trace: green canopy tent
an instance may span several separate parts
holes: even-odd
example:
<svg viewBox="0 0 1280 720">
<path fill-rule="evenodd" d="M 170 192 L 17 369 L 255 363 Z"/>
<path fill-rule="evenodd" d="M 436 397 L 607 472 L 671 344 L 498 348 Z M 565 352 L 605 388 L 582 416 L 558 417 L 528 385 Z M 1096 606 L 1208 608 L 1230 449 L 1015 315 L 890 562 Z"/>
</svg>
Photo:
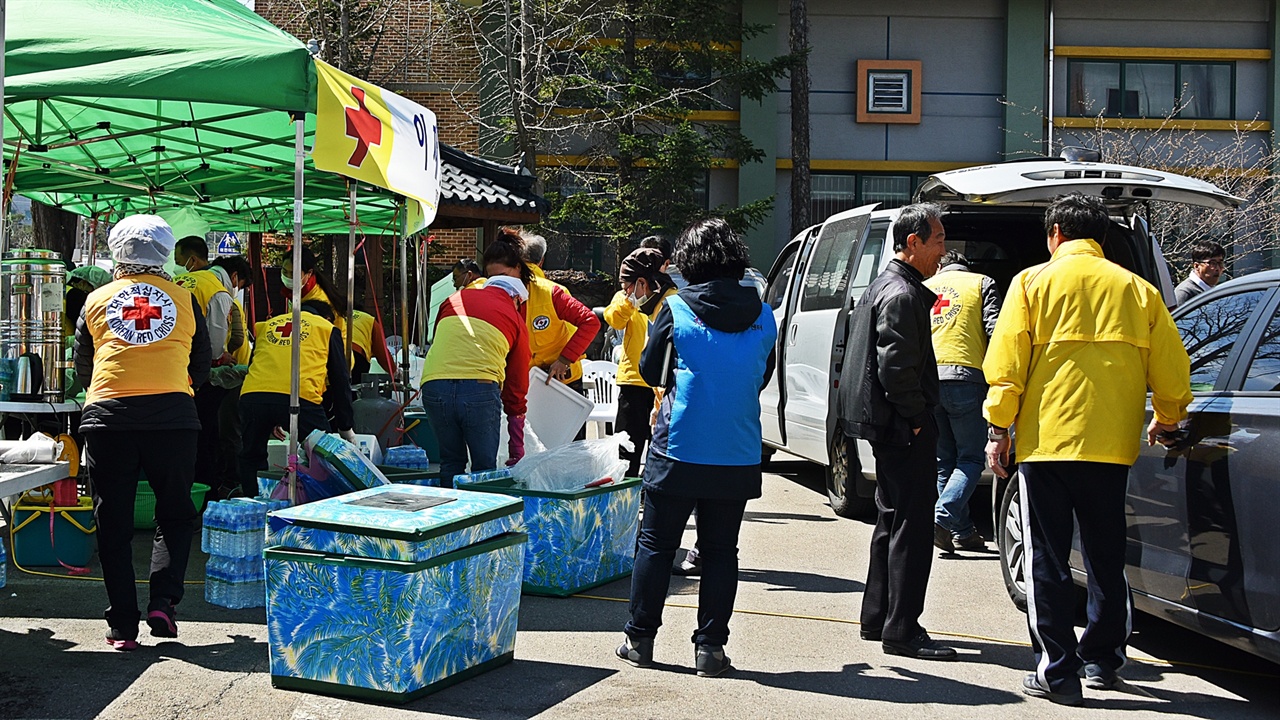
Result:
<svg viewBox="0 0 1280 720">
<path fill-rule="evenodd" d="M 9 0 L 5 61 L 5 158 L 18 163 L 10 171 L 15 192 L 87 216 L 110 218 L 169 207 L 192 206 L 218 228 L 248 231 L 284 231 L 293 223 L 295 131 L 290 117 L 305 116 L 304 143 L 313 135 L 316 83 L 314 63 L 305 45 L 232 0 Z M 302 214 L 305 232 L 330 233 L 347 231 L 350 223 L 347 181 L 338 175 L 309 173 Z M 361 223 L 376 227 L 392 227 L 400 201 L 390 193 L 366 192 L 359 208 Z"/>
<path fill-rule="evenodd" d="M 305 197 L 303 191 L 308 113 L 315 111 L 315 64 L 305 45 L 232 0 L 9 0 L 0 20 L 5 31 L 4 152 L 9 186 L 18 193 L 86 215 L 116 219 L 126 214 L 194 204 L 201 215 L 233 229 L 275 230 L 294 225 L 293 277 L 301 276 L 302 232 L 354 231 L 356 189 L 338 176 L 314 173 Z M 401 205 L 393 195 L 367 195 L 359 212 L 365 224 L 392 226 Z M 293 345 L 290 462 L 296 461 L 299 346 Z M 294 323 L 300 323 L 300 282 L 293 291 Z M 402 262 L 408 245 L 401 241 Z"/>
</svg>

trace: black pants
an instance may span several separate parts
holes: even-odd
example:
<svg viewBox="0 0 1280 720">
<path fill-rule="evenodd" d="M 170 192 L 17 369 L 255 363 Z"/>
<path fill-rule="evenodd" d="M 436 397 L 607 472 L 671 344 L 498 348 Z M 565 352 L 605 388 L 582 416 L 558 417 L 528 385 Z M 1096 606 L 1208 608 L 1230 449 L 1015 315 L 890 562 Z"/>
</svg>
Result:
<svg viewBox="0 0 1280 720">
<path fill-rule="evenodd" d="M 1125 663 L 1125 648 L 1131 625 L 1129 588 L 1124 573 L 1127 529 L 1125 503 L 1129 465 L 1076 461 L 1020 463 L 1020 492 L 1025 557 L 1029 563 L 1027 578 L 1027 616 L 1040 684 L 1058 693 L 1079 691 L 1078 669 L 1085 663 L 1097 663 L 1115 671 Z M 1087 626 L 1078 642 L 1074 631 L 1075 591 L 1068 563 L 1073 537 L 1074 520 L 1078 525 L 1088 585 Z"/>
<path fill-rule="evenodd" d="M 131 545 L 134 532 L 134 506 L 139 478 L 144 473 L 156 497 L 155 517 L 158 525 L 153 541 L 149 576 L 150 608 L 169 602 L 176 604 L 183 598 L 185 573 L 198 512 L 190 497 L 195 464 L 198 430 L 154 430 L 125 432 L 93 431 L 85 433 L 87 465 L 93 482 L 99 556 L 109 602 L 105 615 L 108 624 L 127 637 L 136 637 L 139 618 Z"/>
<path fill-rule="evenodd" d="M 218 419 L 219 427 L 219 455 L 218 486 L 230 489 L 240 485 L 238 462 L 239 455 L 242 448 L 242 435 L 239 408 L 240 387 L 226 390 L 219 411 Z"/>
<path fill-rule="evenodd" d="M 194 481 L 215 488 L 219 487 L 220 453 L 220 428 L 219 417 L 223 401 L 227 390 L 207 382 L 195 391 L 194 399 L 201 426 L 199 433 Z"/>
<path fill-rule="evenodd" d="M 621 458 L 629 462 L 626 477 L 639 477 L 639 470 L 646 443 L 651 439 L 652 433 L 650 418 L 653 408 L 655 396 L 654 391 L 647 386 L 619 385 L 617 389 L 618 393 L 618 408 L 614 431 L 616 433 L 627 432 L 631 441 L 634 445 L 634 450 L 629 452 L 621 448 L 619 452 Z"/>
<path fill-rule="evenodd" d="M 691 514 L 696 509 L 697 544 L 702 561 L 702 574 L 699 585 L 698 626 L 691 639 L 695 644 L 724 645 L 727 641 L 738 581 L 738 537 L 747 500 L 700 499 L 666 494 L 646 489 L 644 496 L 644 513 L 638 540 L 630 603 L 631 619 L 623 630 L 633 638 L 654 638 L 662 622 L 662 611 L 668 591 L 674 558 Z"/>
<path fill-rule="evenodd" d="M 883 640 L 909 641 L 923 630 L 918 621 L 923 609 L 933 555 L 934 510 L 937 499 L 937 428 L 931 418 L 913 438 L 909 446 L 900 446 L 872 443 L 877 473 L 876 499 L 878 518 L 871 540 L 869 566 L 861 611 L 863 632 L 881 631 Z"/>
<path fill-rule="evenodd" d="M 583 381 L 581 378 L 564 384 L 572 390 L 585 397 L 587 394 L 584 388 Z M 585 421 L 574 437 L 575 441 L 586 439 L 586 425 Z"/>
<path fill-rule="evenodd" d="M 275 427 L 280 426 L 287 431 L 289 424 L 289 396 L 276 393 L 256 392 L 241 396 L 239 404 L 242 430 L 242 447 L 239 458 L 240 484 L 245 497 L 254 497 L 258 494 L 257 477 L 259 471 L 268 469 L 268 443 Z M 300 400 L 299 425 L 299 447 L 312 431 L 318 429 L 328 432 L 329 426 L 324 410 L 320 405 Z"/>
</svg>

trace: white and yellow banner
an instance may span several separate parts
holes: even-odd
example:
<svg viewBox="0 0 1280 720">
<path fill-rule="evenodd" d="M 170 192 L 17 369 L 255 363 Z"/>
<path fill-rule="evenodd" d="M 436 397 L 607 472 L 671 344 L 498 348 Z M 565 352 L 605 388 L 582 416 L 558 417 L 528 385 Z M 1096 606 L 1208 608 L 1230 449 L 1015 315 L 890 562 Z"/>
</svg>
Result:
<svg viewBox="0 0 1280 720">
<path fill-rule="evenodd" d="M 440 192 L 441 165 L 436 117 L 432 111 L 392 92 L 347 74 L 320 60 L 316 60 L 318 86 L 316 134 L 312 158 L 317 169 L 336 173 L 387 189 L 409 199 L 409 233 L 428 225 L 435 219 Z"/>
</svg>

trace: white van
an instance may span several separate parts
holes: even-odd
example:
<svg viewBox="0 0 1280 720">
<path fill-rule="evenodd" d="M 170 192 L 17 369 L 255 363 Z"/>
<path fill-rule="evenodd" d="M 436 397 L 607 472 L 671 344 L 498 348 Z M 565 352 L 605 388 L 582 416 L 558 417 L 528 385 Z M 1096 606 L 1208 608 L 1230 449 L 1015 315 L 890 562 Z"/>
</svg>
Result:
<svg viewBox="0 0 1280 720">
<path fill-rule="evenodd" d="M 892 226 L 899 212 L 870 205 L 834 215 L 798 235 L 783 249 L 769 273 L 765 300 L 772 306 L 779 329 L 776 370 L 760 397 L 764 452 L 783 451 L 826 466 L 827 490 L 833 510 L 845 517 L 864 516 L 874 511 L 874 458 L 865 440 L 847 441 L 835 411 L 835 397 L 843 355 L 848 312 L 892 257 Z M 942 203 L 948 248 L 961 251 L 972 262 L 974 271 L 993 277 L 1003 293 L 1016 272 L 1049 259 L 1043 224 L 1044 207 L 1056 196 L 1074 191 L 1101 197 L 1112 211 L 1113 224 L 1104 246 L 1107 257 L 1160 287 L 1169 306 L 1174 305 L 1173 283 L 1158 243 L 1149 234 L 1142 206 L 1148 201 L 1168 201 L 1219 209 L 1237 208 L 1242 201 L 1209 183 L 1175 174 L 1135 167 L 1072 160 L 1042 158 L 948 171 L 928 177 L 917 191 L 915 200 Z"/>
</svg>

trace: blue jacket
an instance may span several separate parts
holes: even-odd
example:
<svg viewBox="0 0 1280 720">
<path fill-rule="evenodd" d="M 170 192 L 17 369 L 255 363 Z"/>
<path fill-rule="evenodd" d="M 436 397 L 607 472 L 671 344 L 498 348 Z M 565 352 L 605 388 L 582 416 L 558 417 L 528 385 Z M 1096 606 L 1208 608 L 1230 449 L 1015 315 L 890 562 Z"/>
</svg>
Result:
<svg viewBox="0 0 1280 720">
<path fill-rule="evenodd" d="M 645 485 L 654 491 L 695 497 L 737 499 L 760 496 L 761 439 L 759 393 L 772 368 L 777 332 L 771 308 L 761 302 L 755 290 L 726 279 L 686 287 L 668 300 L 651 327 L 640 370 L 647 383 L 668 388 L 660 410 L 645 471 Z"/>
</svg>

